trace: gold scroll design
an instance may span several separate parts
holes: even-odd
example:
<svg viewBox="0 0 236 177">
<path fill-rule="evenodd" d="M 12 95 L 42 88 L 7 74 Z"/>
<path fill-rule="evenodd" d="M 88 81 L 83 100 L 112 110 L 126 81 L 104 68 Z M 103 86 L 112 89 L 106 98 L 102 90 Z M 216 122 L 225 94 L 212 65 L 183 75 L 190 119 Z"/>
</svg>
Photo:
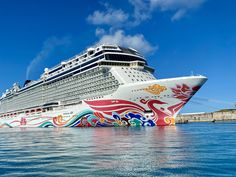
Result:
<svg viewBox="0 0 236 177">
<path fill-rule="evenodd" d="M 162 92 L 168 89 L 164 86 L 162 86 L 158 84 L 153 84 L 155 85 L 148 86 L 147 88 L 143 89 L 148 92 L 153 94 L 158 95 Z"/>
</svg>

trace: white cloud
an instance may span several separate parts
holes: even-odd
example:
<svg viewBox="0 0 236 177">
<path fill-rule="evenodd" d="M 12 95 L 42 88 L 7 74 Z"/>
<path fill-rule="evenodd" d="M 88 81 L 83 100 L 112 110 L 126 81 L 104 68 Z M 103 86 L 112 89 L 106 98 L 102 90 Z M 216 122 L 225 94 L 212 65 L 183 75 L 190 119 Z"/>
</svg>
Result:
<svg viewBox="0 0 236 177">
<path fill-rule="evenodd" d="M 189 11 L 199 8 L 206 0 L 150 0 L 150 7 L 152 10 L 157 8 L 164 12 L 167 11 L 173 11 L 174 13 L 174 14 L 171 18 L 172 21 L 178 20 L 185 16 Z"/>
<path fill-rule="evenodd" d="M 180 19 L 186 14 L 186 10 L 182 9 L 179 10 L 172 16 L 171 21 L 175 21 Z"/>
<path fill-rule="evenodd" d="M 151 13 L 150 4 L 149 0 L 129 0 L 129 3 L 133 5 L 134 9 L 133 16 L 134 20 L 131 24 L 135 26 L 140 24 L 141 22 L 151 18 Z"/>
<path fill-rule="evenodd" d="M 95 32 L 96 36 L 101 36 L 105 34 L 106 33 L 104 29 L 102 28 L 96 28 L 96 31 Z"/>
<path fill-rule="evenodd" d="M 124 22 L 128 20 L 129 16 L 129 15 L 122 10 L 120 9 L 115 9 L 108 7 L 106 7 L 106 11 L 99 11 L 97 10 L 92 13 L 94 14 L 92 14 L 87 17 L 87 21 L 95 25 L 107 25 L 118 26 Z"/>
<path fill-rule="evenodd" d="M 118 30 L 113 33 L 107 34 L 102 36 L 99 41 L 98 43 L 101 44 L 117 44 L 126 47 L 131 47 L 138 50 L 139 51 L 144 54 L 152 53 L 153 52 L 159 48 L 156 46 L 151 45 L 145 38 L 142 34 L 130 35 L 126 35 L 124 31 L 122 30 Z"/>
<path fill-rule="evenodd" d="M 170 11 L 174 13 L 174 14 L 171 18 L 172 21 L 181 19 L 183 17 L 190 11 L 200 7 L 206 0 L 129 0 L 130 3 L 134 6 L 134 10 L 133 17 L 135 18 L 136 24 L 138 24 L 145 20 L 150 19 L 152 15 L 153 11 L 158 10 L 162 12 Z"/>
<path fill-rule="evenodd" d="M 158 7 L 163 11 L 172 10 L 176 10 L 183 9 L 190 10 L 196 8 L 197 8 L 205 2 L 205 0 L 150 0 L 150 5 L 151 9 Z"/>
<path fill-rule="evenodd" d="M 151 19 L 154 11 L 158 11 L 163 13 L 168 12 L 172 13 L 171 20 L 174 21 L 178 20 L 182 18 L 191 11 L 201 6 L 206 0 L 129 0 L 129 2 L 134 8 L 133 12 L 127 13 L 120 9 L 114 9 L 109 6 L 109 4 L 103 4 L 106 10 L 102 11 L 96 10 L 86 18 L 88 22 L 94 25 L 101 25 L 96 29 L 95 33 L 97 37 L 101 37 L 98 43 L 107 43 L 118 44 L 122 46 L 135 48 L 145 54 L 155 51 L 158 47 L 151 45 L 145 38 L 142 34 L 131 35 L 125 34 L 124 30 L 116 30 L 121 28 L 134 27 L 140 25 L 141 22 Z M 104 25 L 110 26 L 108 32 L 105 31 L 104 28 L 100 28 L 101 26 L 104 27 Z"/>
<path fill-rule="evenodd" d="M 118 28 L 122 26 L 125 27 L 136 26 L 140 24 L 142 22 L 148 20 L 152 18 L 152 14 L 154 11 L 165 12 L 169 12 L 173 13 L 171 20 L 173 21 L 181 19 L 191 11 L 200 7 L 206 0 L 129 0 L 129 2 L 133 7 L 134 8 L 133 12 L 129 13 L 127 13 L 120 9 L 114 9 L 109 6 L 109 4 L 103 4 L 105 9 L 107 9 L 105 11 L 101 11 L 97 10 L 95 11 L 87 17 L 87 21 L 92 24 L 97 25 L 107 25 Z"/>
<path fill-rule="evenodd" d="M 32 71 L 38 66 L 40 62 L 47 58 L 49 55 L 56 47 L 61 46 L 67 45 L 70 44 L 70 38 L 68 37 L 59 38 L 55 37 L 51 37 L 45 41 L 41 50 L 30 63 L 27 68 L 26 74 L 26 78 L 29 79 L 29 77 Z"/>
</svg>

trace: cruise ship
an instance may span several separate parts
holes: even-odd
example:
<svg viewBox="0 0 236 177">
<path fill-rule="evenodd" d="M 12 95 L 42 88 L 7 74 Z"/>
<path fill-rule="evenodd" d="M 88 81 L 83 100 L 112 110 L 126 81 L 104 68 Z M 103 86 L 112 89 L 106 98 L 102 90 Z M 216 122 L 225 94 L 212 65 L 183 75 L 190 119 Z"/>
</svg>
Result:
<svg viewBox="0 0 236 177">
<path fill-rule="evenodd" d="M 174 125 L 176 116 L 181 109 L 208 79 L 202 75 L 162 79 L 158 79 L 153 75 L 154 69 L 148 65 L 147 60 L 136 49 L 122 47 L 118 45 L 103 44 L 95 46 L 89 48 L 83 52 L 63 62 L 52 68 L 45 68 L 44 72 L 38 80 L 32 81 L 28 79 L 22 87 L 16 83 L 1 96 L 0 101 L 0 127 L 94 127 L 127 126 L 159 126 Z"/>
</svg>

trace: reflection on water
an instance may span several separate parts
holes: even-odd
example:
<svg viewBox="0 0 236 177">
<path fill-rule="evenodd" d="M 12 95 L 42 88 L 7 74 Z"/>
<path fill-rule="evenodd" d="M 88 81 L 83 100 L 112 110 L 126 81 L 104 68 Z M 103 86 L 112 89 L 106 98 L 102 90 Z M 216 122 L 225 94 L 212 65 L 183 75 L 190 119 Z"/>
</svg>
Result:
<svg viewBox="0 0 236 177">
<path fill-rule="evenodd" d="M 205 175 L 221 176 L 236 175 L 234 170 L 236 165 L 236 138 L 235 140 L 236 127 L 235 123 L 199 123 L 195 124 L 180 125 L 169 127 L 158 127 L 102 128 L 81 128 L 41 129 L 37 128 L 33 129 L 0 129 L 0 167 L 2 176 L 103 176 L 158 176 L 162 175 L 167 176 L 200 176 Z"/>
</svg>

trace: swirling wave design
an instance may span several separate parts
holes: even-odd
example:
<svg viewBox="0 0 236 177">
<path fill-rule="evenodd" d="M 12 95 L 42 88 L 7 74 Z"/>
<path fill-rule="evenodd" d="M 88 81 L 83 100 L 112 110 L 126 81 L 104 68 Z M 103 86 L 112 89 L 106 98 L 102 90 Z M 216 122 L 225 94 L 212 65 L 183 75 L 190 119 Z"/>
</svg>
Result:
<svg viewBox="0 0 236 177">
<path fill-rule="evenodd" d="M 126 112 L 122 117 L 119 113 L 113 112 L 111 117 L 106 117 L 110 115 L 103 116 L 105 115 L 99 112 L 94 112 L 90 110 L 86 110 L 74 116 L 67 121 L 63 121 L 63 119 L 61 115 L 57 117 L 53 118 L 53 125 L 49 124 L 50 125 L 50 126 L 63 127 L 99 127 L 120 126 L 155 126 L 155 123 L 151 120 L 149 120 L 142 115 L 138 113 Z M 44 127 L 48 124 L 44 123 Z M 40 127 L 42 127 L 41 124 Z"/>
</svg>

